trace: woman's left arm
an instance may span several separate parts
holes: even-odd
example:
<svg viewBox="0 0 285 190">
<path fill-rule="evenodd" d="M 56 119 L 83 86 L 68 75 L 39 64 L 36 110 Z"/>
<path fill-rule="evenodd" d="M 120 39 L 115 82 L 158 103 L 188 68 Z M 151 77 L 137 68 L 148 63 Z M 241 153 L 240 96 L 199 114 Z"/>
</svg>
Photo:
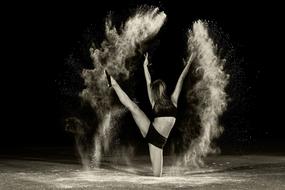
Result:
<svg viewBox="0 0 285 190">
<path fill-rule="evenodd" d="M 193 60 L 194 60 L 195 54 L 192 54 L 187 64 L 183 70 L 183 71 L 180 76 L 178 80 L 174 91 L 171 96 L 171 99 L 174 105 L 177 107 L 178 100 L 183 84 L 183 82 L 188 72 L 190 66 Z"/>
</svg>

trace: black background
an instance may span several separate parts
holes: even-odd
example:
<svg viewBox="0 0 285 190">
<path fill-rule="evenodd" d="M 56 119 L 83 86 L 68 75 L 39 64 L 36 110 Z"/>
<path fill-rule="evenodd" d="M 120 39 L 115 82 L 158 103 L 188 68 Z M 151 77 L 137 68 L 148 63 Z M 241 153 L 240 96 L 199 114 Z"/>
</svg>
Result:
<svg viewBox="0 0 285 190">
<path fill-rule="evenodd" d="M 167 64 L 164 71 L 166 77 L 171 71 L 171 63 L 181 59 L 184 46 L 183 36 L 193 21 L 197 19 L 205 19 L 213 21 L 221 28 L 235 48 L 235 56 L 240 62 L 240 68 L 244 74 L 241 90 L 247 90 L 245 101 L 239 101 L 234 110 L 237 115 L 228 116 L 237 124 L 232 124 L 229 118 L 226 123 L 234 128 L 225 126 L 225 133 L 221 138 L 222 147 L 238 147 L 238 151 L 249 146 L 259 148 L 260 152 L 271 151 L 284 152 L 285 141 L 284 137 L 283 110 L 283 61 L 283 45 L 282 16 L 277 4 L 257 4 L 251 5 L 247 3 L 211 3 L 203 2 L 199 3 L 174 1 L 169 2 L 157 1 L 103 1 L 94 3 L 68 4 L 59 5 L 55 3 L 23 5 L 19 4 L 9 6 L 9 12 L 4 15 L 7 20 L 2 28 L 4 32 L 3 36 L 4 54 L 1 62 L 2 72 L 2 115 L 3 119 L 1 123 L 0 141 L 2 147 L 41 146 L 72 146 L 73 138 L 65 132 L 62 122 L 64 111 L 62 104 L 64 100 L 59 84 L 65 69 L 64 62 L 78 44 L 84 40 L 84 33 L 93 24 L 103 32 L 104 19 L 111 9 L 116 15 L 118 20 L 126 18 L 131 10 L 140 5 L 146 4 L 157 6 L 167 14 L 168 18 L 161 42 L 162 46 L 158 51 L 157 59 Z"/>
</svg>

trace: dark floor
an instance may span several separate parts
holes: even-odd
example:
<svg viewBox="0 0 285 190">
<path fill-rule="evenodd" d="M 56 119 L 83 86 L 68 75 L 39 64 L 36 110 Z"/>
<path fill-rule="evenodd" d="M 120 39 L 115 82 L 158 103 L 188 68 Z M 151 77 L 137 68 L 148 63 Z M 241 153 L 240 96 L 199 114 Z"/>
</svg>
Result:
<svg viewBox="0 0 285 190">
<path fill-rule="evenodd" d="M 165 157 L 163 176 L 160 178 L 152 177 L 151 167 L 147 156 L 137 156 L 130 159 L 122 157 L 105 157 L 101 167 L 90 171 L 84 171 L 75 156 L 70 150 L 49 148 L 36 148 L 23 149 L 16 154 L 8 153 L 0 155 L 0 189 L 11 189 L 15 190 L 20 189 L 136 189 L 140 188 L 145 189 L 219 189 L 256 189 L 260 190 L 267 189 L 285 189 L 285 155 L 262 155 L 260 154 L 211 156 L 205 159 L 206 166 L 199 169 L 194 169 L 190 167 L 180 166 L 173 162 L 173 157 L 169 156 Z M 57 152 L 57 154 L 50 155 L 52 152 Z"/>
</svg>

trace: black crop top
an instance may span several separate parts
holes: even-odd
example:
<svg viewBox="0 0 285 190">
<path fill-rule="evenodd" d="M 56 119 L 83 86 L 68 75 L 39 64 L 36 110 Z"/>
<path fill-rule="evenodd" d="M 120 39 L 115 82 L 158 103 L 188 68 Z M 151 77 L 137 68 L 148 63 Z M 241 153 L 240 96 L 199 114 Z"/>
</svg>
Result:
<svg viewBox="0 0 285 190">
<path fill-rule="evenodd" d="M 157 110 L 155 108 L 154 110 L 155 106 L 155 104 L 153 110 L 152 108 L 153 116 L 154 118 L 159 117 L 176 117 L 177 112 L 177 108 L 172 104 L 166 108 Z"/>
</svg>

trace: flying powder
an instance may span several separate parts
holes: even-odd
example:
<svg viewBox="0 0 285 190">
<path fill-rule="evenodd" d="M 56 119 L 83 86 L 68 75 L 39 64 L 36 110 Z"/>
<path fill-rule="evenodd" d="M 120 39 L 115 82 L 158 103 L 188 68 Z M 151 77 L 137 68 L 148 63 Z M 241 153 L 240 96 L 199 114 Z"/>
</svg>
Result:
<svg viewBox="0 0 285 190">
<path fill-rule="evenodd" d="M 107 17 L 105 26 L 106 38 L 101 44 L 100 48 L 92 47 L 90 49 L 91 57 L 93 61 L 94 69 L 84 69 L 82 72 L 82 77 L 86 88 L 79 94 L 83 99 L 89 102 L 93 109 L 94 109 L 98 119 L 98 129 L 95 135 L 94 140 L 93 158 L 92 162 L 99 163 L 103 152 L 108 152 L 110 143 L 115 134 L 116 130 L 114 130 L 118 124 L 119 118 L 123 116 L 126 111 L 120 104 L 116 103 L 116 97 L 113 92 L 112 89 L 107 87 L 107 81 L 104 72 L 106 70 L 121 84 L 130 83 L 131 75 L 137 67 L 137 66 L 130 61 L 137 53 L 138 48 L 145 42 L 153 37 L 157 34 L 164 23 L 166 18 L 165 12 L 160 12 L 158 8 L 141 8 L 136 11 L 136 13 L 125 22 L 118 31 L 116 27 L 112 25 L 111 18 Z"/>
<path fill-rule="evenodd" d="M 208 33 L 208 27 L 207 23 L 200 20 L 194 22 L 192 30 L 189 30 L 188 37 L 188 54 L 190 55 L 194 52 L 197 54 L 193 64 L 194 72 L 191 73 L 195 75 L 197 82 L 193 84 L 195 86 L 188 88 L 186 96 L 187 103 L 192 106 L 191 109 L 195 110 L 199 122 L 200 132 L 198 137 L 192 140 L 190 146 L 186 152 L 184 152 L 182 162 L 180 159 L 179 164 L 189 164 L 195 166 L 203 166 L 203 158 L 210 153 L 214 153 L 219 150 L 212 145 L 212 140 L 220 136 L 223 131 L 223 127 L 219 123 L 219 118 L 226 109 L 227 101 L 227 96 L 225 92 L 225 88 L 228 82 L 229 76 L 224 71 L 223 65 L 224 67 L 225 60 L 219 58 L 217 54 L 217 48 Z M 188 119 L 185 127 L 191 128 L 191 124 Z M 195 100 L 197 101 L 195 103 L 191 102 Z"/>
<path fill-rule="evenodd" d="M 166 15 L 157 8 L 144 7 L 137 9 L 134 15 L 129 18 L 123 23 L 119 29 L 112 24 L 111 17 L 107 17 L 105 25 L 105 38 L 99 47 L 91 46 L 90 53 L 94 69 L 83 69 L 81 75 L 84 81 L 85 87 L 80 94 L 80 97 L 91 106 L 95 113 L 96 125 L 93 126 L 89 123 L 74 119 L 71 121 L 79 127 L 87 128 L 88 132 L 82 132 L 77 144 L 83 167 L 87 169 L 94 166 L 98 166 L 103 155 L 109 152 L 111 146 L 115 145 L 114 139 L 118 133 L 118 127 L 122 122 L 122 118 L 126 115 L 127 109 L 120 104 L 112 88 L 108 88 L 107 82 L 104 70 L 114 77 L 132 99 L 134 98 L 135 77 L 134 74 L 139 65 L 133 60 L 136 56 L 141 54 L 144 43 L 153 38 L 159 31 L 166 19 Z M 182 108 L 186 118 L 182 113 L 177 119 L 177 127 L 184 131 L 179 138 L 183 139 L 183 150 L 178 160 L 178 164 L 182 164 L 196 166 L 202 166 L 204 157 L 219 150 L 214 146 L 213 140 L 219 137 L 223 131 L 223 127 L 219 124 L 219 118 L 225 110 L 227 105 L 227 96 L 225 92 L 229 77 L 224 71 L 225 60 L 220 58 L 217 54 L 217 47 L 209 36 L 207 23 L 200 20 L 193 23 L 192 30 L 189 30 L 188 35 L 187 51 L 189 56 L 185 62 L 189 61 L 191 53 L 195 52 L 196 57 L 190 68 L 189 79 L 191 86 L 185 86 L 187 109 Z M 115 155 L 124 155 L 125 162 L 130 164 L 129 157 L 134 151 L 134 147 L 121 147 L 121 151 L 127 151 L 123 153 L 116 149 Z M 193 120 L 195 120 L 199 130 L 195 138 L 192 138 Z M 86 134 L 92 134 L 92 141 L 85 140 Z M 84 148 L 85 144 L 88 144 L 88 149 Z"/>
</svg>

